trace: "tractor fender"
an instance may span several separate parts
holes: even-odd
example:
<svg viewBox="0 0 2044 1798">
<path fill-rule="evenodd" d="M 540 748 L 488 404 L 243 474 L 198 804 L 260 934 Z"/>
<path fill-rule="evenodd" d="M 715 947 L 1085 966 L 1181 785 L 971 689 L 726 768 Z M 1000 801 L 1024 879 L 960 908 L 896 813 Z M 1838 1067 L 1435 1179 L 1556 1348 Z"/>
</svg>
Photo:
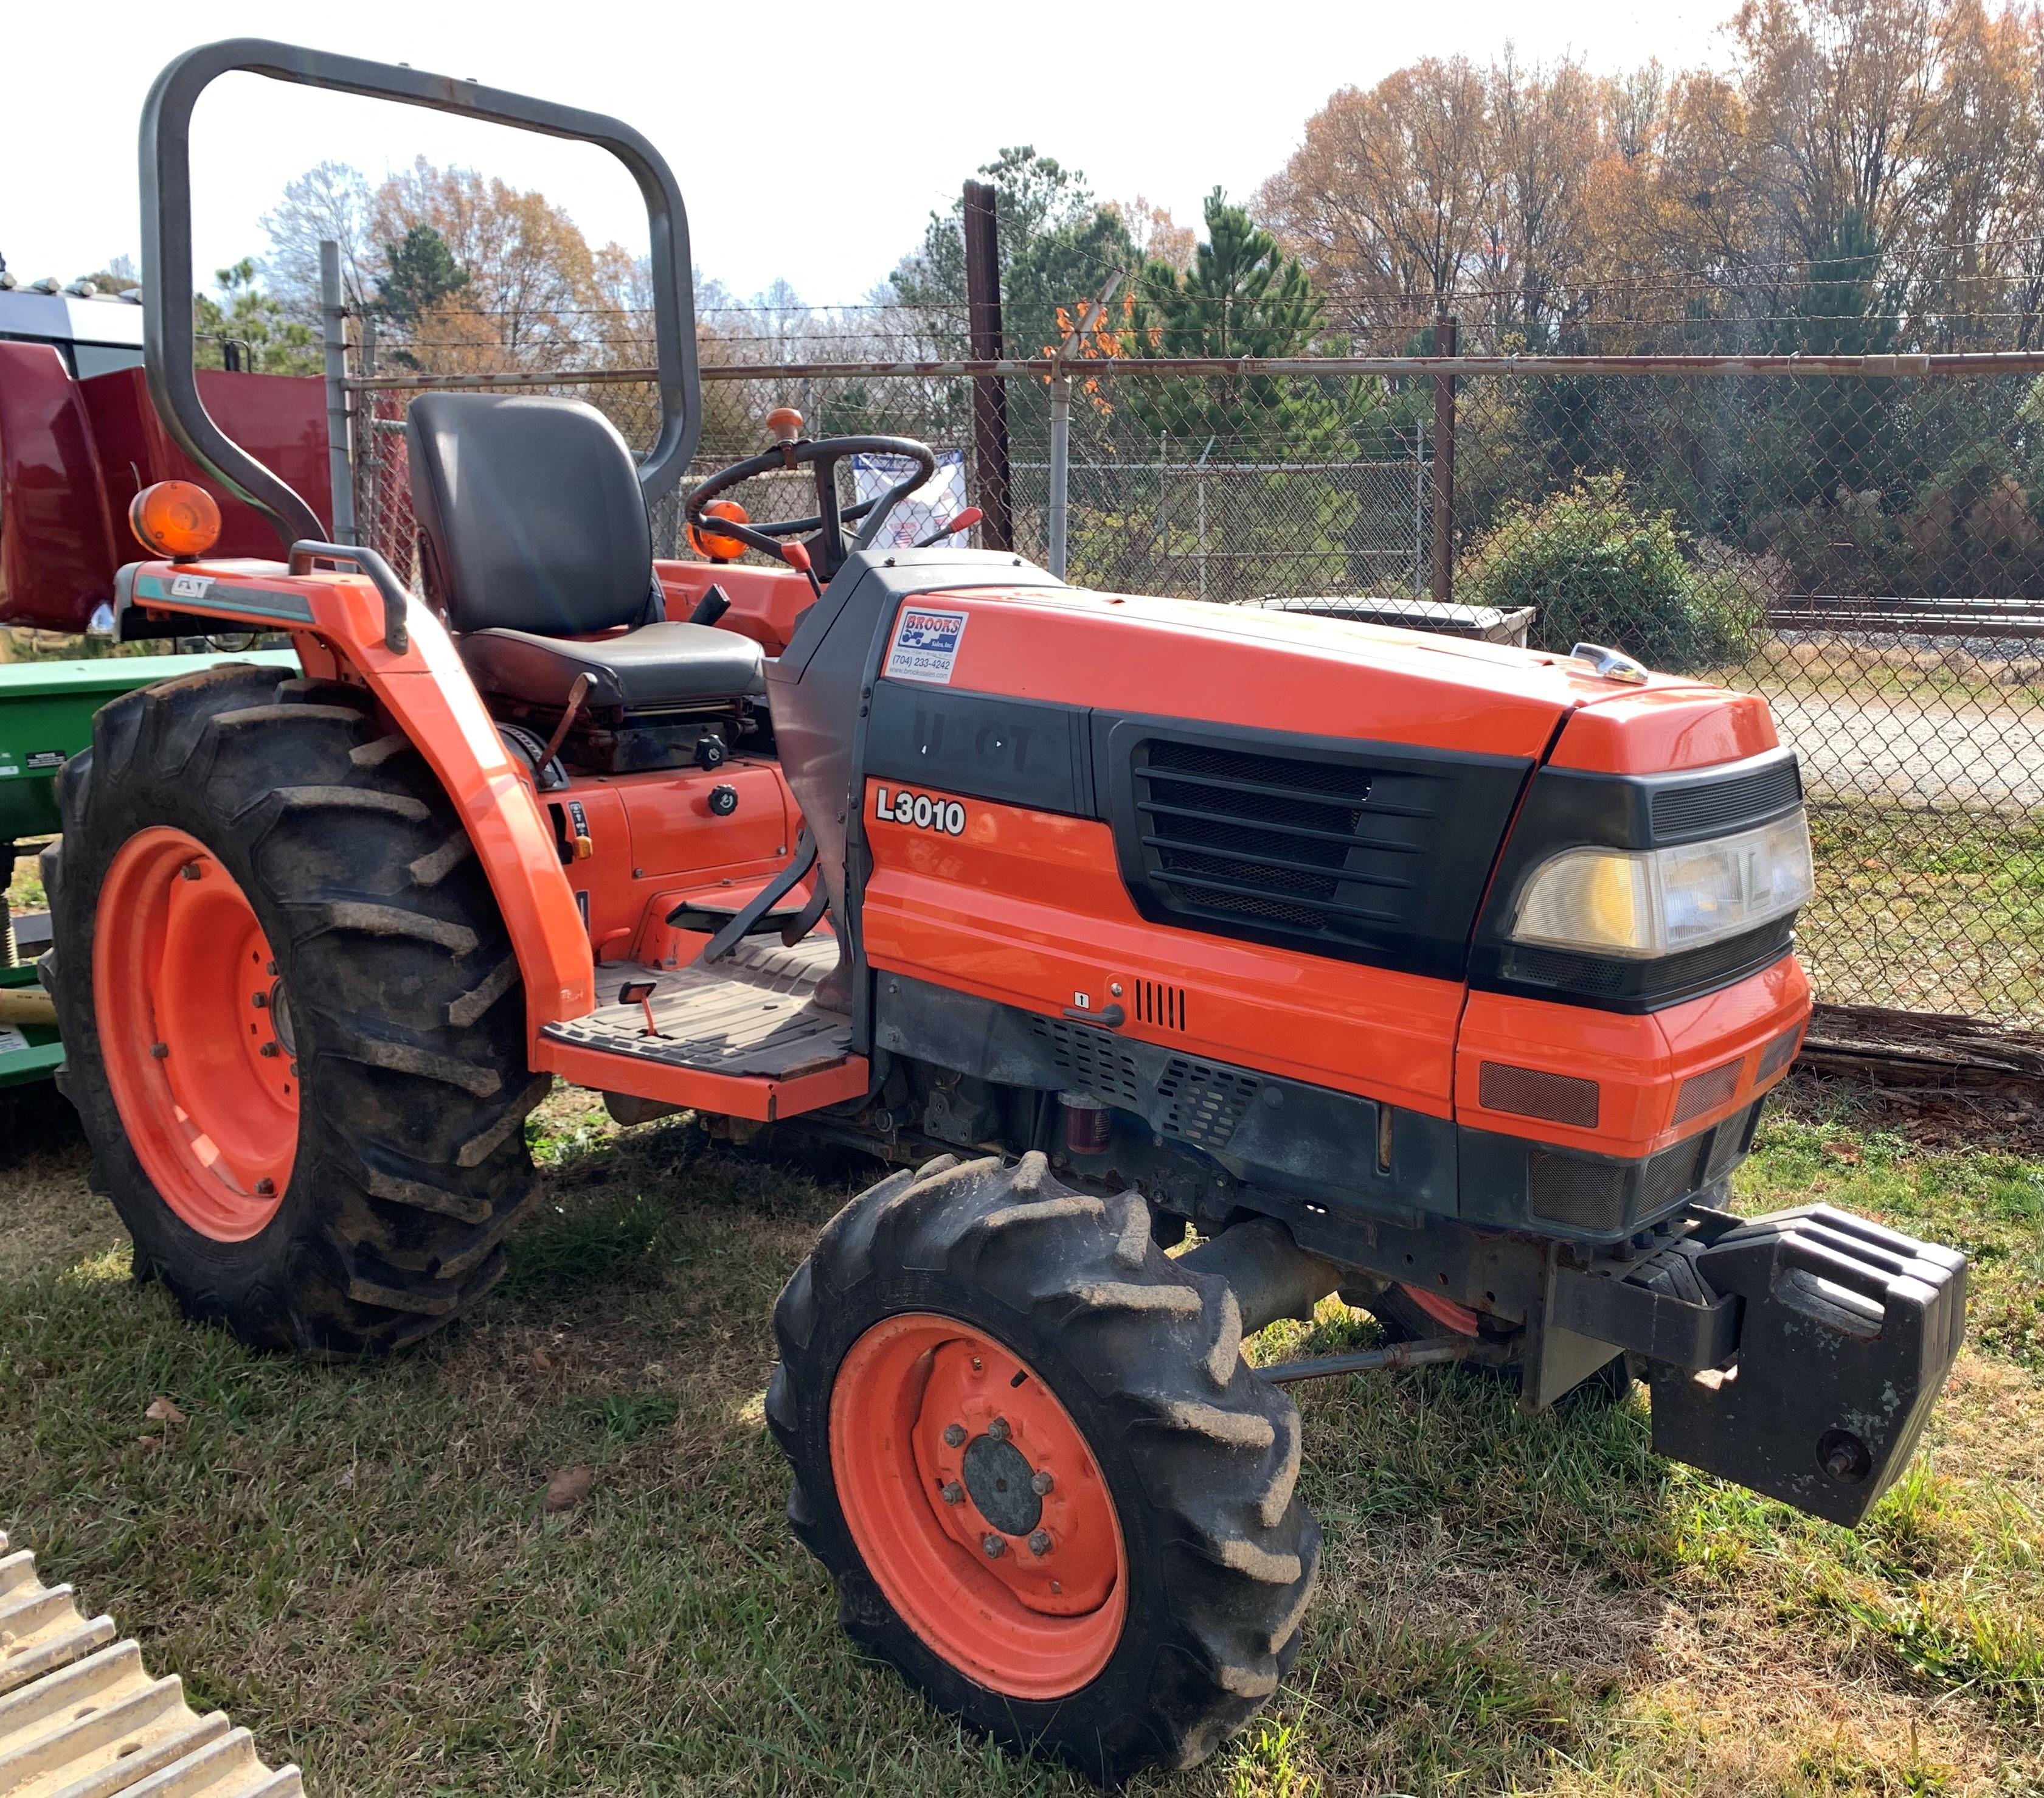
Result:
<svg viewBox="0 0 2044 1798">
<path fill-rule="evenodd" d="M 468 835 L 505 921 L 525 990 L 528 1043 L 546 1024 L 583 1017 L 594 1007 L 594 959 L 586 931 L 533 789 L 507 751 L 443 624 L 416 599 L 407 601 L 403 648 L 390 648 L 385 597 L 366 574 L 322 570 L 294 575 L 277 563 L 224 559 L 186 563 L 143 563 L 123 567 L 117 581 L 117 635 L 123 640 L 194 628 L 173 620 L 185 615 L 232 620 L 229 628 L 288 629 L 308 677 L 359 681 L 431 767 Z"/>
</svg>

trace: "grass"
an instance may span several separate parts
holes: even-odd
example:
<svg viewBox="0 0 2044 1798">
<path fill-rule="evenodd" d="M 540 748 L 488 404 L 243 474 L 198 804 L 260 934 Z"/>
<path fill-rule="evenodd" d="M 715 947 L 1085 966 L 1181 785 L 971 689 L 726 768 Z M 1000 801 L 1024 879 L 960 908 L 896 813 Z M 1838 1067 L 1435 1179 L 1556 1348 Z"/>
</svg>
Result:
<svg viewBox="0 0 2044 1798">
<path fill-rule="evenodd" d="M 159 1289 L 132 1284 L 118 1228 L 85 1190 L 75 1148 L 33 1155 L 0 1178 L 0 1523 L 194 1689 L 253 1728 L 271 1758 L 297 1758 L 318 1794 L 1058 1793 L 1086 1789 L 1055 1768 L 1006 1758 L 937 1716 L 837 1632 L 828 1585 L 784 1527 L 785 1471 L 761 1424 L 772 1299 L 845 1189 L 705 1151 L 676 1123 L 617 1132 L 580 1093 L 550 1100 L 535 1122 L 546 1198 L 513 1243 L 511 1277 L 470 1324 L 394 1364 L 325 1370 L 246 1354 L 221 1332 L 186 1327 Z M 1352 1792 L 2044 1793 L 2044 1162 L 2013 1148 L 1912 1147 L 1894 1121 L 1813 1085 L 1768 1124 L 1739 1197 L 1750 1209 L 1823 1198 L 1963 1243 L 1978 1256 L 1973 1335 L 1919 1460 L 1857 1535 L 1816 1523 L 1654 1458 L 1642 1404 L 1524 1419 L 1484 1379 L 1447 1370 L 1306 1387 L 1304 1493 L 1326 1528 L 1323 1579 L 1297 1671 L 1262 1718 L 1205 1768 L 1141 1789 L 1268 1798 Z M 1312 1324 L 1280 1326 L 1254 1346 L 1266 1358 L 1370 1337 L 1369 1324 L 1331 1302 Z M 559 1514 L 544 1508 L 549 1480 L 578 1467 L 592 1474 L 588 1498 Z M 156 1395 L 174 1398 L 184 1423 L 145 1418 Z"/>
<path fill-rule="evenodd" d="M 1822 997 L 1836 1001 L 1877 1004 L 2015 1021 L 2032 1021 L 2044 1012 L 2044 826 L 2034 818 L 1992 813 L 1895 807 L 1858 801 L 1813 803 L 1809 816 L 1816 868 L 1816 896 L 1797 921 L 1797 949 Z"/>
</svg>

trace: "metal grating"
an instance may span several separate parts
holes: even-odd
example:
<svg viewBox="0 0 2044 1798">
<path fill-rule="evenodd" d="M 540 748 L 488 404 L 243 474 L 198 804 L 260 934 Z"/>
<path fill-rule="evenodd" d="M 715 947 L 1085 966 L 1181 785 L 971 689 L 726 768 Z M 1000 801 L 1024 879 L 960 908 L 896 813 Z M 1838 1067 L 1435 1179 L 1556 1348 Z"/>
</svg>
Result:
<svg viewBox="0 0 2044 1798">
<path fill-rule="evenodd" d="M 1487 1109 L 1593 1129 L 1598 1124 L 1600 1089 L 1597 1081 L 1486 1060 L 1480 1065 L 1479 1103 Z"/>
<path fill-rule="evenodd" d="M 1413 865 L 1397 860 L 1421 854 L 1416 844 L 1397 841 L 1368 813 L 1374 776 L 1355 765 L 1152 739 L 1141 745 L 1132 769 L 1137 787 L 1135 808 L 1151 882 L 1173 905 L 1316 935 L 1329 928 L 1398 925 L 1404 916 L 1391 895 L 1414 888 Z"/>
<path fill-rule="evenodd" d="M 1528 1208 L 1533 1216 L 1588 1231 L 1614 1232 L 1623 1228 L 1627 1220 L 1627 1193 L 1628 1168 L 1623 1163 L 1589 1161 L 1536 1152 L 1528 1158 Z"/>
<path fill-rule="evenodd" d="M 1049 1047 L 1054 1065 L 1068 1083 L 1065 1089 L 1082 1092 L 1109 1104 L 1142 1109 L 1143 1094 L 1135 1058 L 1102 1030 L 1041 1017 L 1031 1018 L 1032 1034 Z"/>
<path fill-rule="evenodd" d="M 1768 1045 L 1761 1058 L 1756 1076 L 1756 1081 L 1764 1083 L 1772 1079 L 1792 1062 L 1799 1048 L 1804 1027 L 1799 1024 L 1780 1035 Z"/>
<path fill-rule="evenodd" d="M 1678 1090 L 1672 1122 L 1678 1125 L 1702 1115 L 1730 1100 L 1738 1089 L 1743 1057 L 1686 1079 Z"/>
<path fill-rule="evenodd" d="M 1802 797 L 1799 768 L 1792 756 L 1748 774 L 1710 782 L 1668 787 L 1655 793 L 1652 803 L 1652 820 L 1656 838 L 1720 832 L 1770 817 L 1793 805 Z"/>
<path fill-rule="evenodd" d="M 1212 1064 L 1175 1057 L 1169 1064 L 1158 1086 L 1158 1096 L 1168 1103 L 1163 1132 L 1211 1150 L 1224 1150 L 1262 1085 L 1255 1077 Z"/>
</svg>

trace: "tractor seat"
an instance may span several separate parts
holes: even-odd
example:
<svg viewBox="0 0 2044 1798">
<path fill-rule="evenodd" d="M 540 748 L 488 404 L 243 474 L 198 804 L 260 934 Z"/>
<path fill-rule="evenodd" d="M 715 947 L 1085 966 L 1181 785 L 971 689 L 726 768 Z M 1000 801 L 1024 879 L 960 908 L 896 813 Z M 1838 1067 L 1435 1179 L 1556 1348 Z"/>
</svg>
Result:
<svg viewBox="0 0 2044 1798">
<path fill-rule="evenodd" d="M 686 708 L 736 697 L 764 695 L 762 646 L 752 640 L 705 624 L 661 620 L 603 640 L 571 640 L 504 628 L 468 632 L 457 639 L 458 651 L 478 689 L 544 707 L 565 706 L 578 675 L 590 676 L 586 704 L 640 711 Z"/>
<path fill-rule="evenodd" d="M 411 485 L 429 597 L 443 609 L 465 666 L 482 691 L 537 707 L 563 707 L 578 674 L 590 676 L 588 704 L 635 711 L 697 709 L 764 693 L 761 647 L 735 632 L 667 620 L 653 570 L 650 525 L 632 453 L 609 420 L 584 402 L 543 396 L 427 393 L 411 401 L 406 425 Z"/>
</svg>

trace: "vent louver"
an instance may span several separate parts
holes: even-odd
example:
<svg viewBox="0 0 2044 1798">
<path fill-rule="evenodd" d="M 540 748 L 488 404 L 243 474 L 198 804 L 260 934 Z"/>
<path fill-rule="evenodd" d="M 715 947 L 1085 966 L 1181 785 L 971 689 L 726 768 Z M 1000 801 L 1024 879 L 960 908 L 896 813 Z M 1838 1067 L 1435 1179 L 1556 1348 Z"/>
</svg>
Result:
<svg viewBox="0 0 2044 1798">
<path fill-rule="evenodd" d="M 1312 934 L 1398 926 L 1408 914 L 1398 896 L 1413 889 L 1418 845 L 1400 839 L 1397 820 L 1431 816 L 1431 808 L 1371 804 L 1377 781 L 1374 771 L 1355 765 L 1151 739 L 1135 766 L 1135 806 L 1149 881 L 1173 905 Z"/>
<path fill-rule="evenodd" d="M 1184 989 L 1141 978 L 1133 982 L 1133 1013 L 1135 1021 L 1181 1032 L 1187 1028 Z"/>
</svg>

